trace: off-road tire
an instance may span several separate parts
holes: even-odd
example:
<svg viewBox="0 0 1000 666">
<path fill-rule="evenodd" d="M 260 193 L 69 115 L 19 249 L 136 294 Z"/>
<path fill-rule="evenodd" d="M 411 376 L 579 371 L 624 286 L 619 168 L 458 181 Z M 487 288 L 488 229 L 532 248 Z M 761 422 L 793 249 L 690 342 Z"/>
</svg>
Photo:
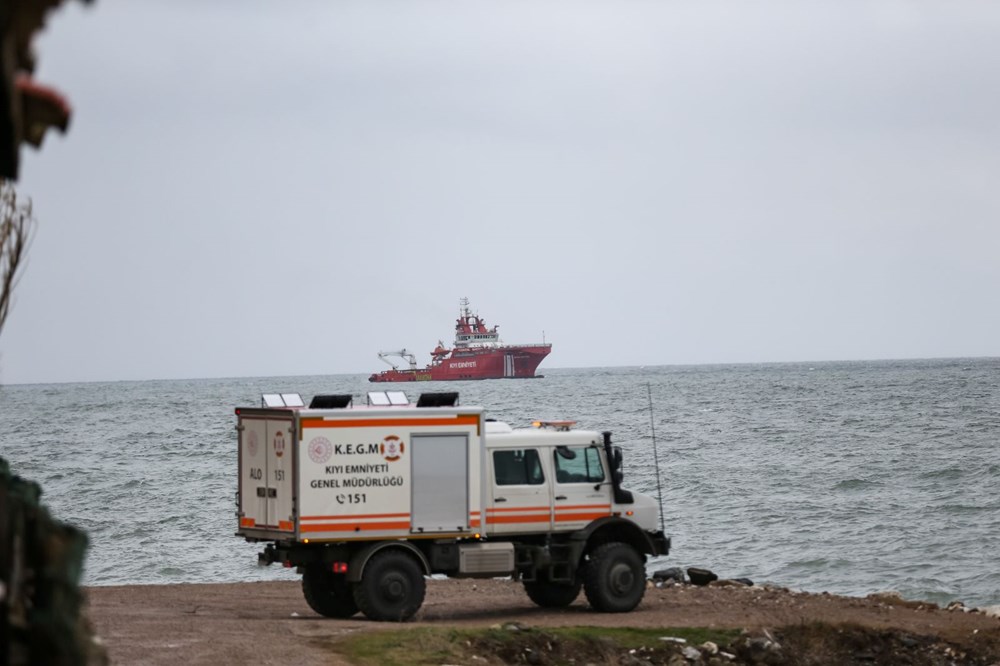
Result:
<svg viewBox="0 0 1000 666">
<path fill-rule="evenodd" d="M 633 610 L 643 598 L 646 586 L 644 562 L 642 556 L 629 545 L 619 542 L 611 542 L 599 546 L 590 553 L 588 562 L 584 569 L 584 590 L 589 603 L 596 610 L 602 612 L 627 612 Z"/>
<path fill-rule="evenodd" d="M 348 618 L 356 614 L 358 610 L 351 587 L 344 574 L 335 574 L 321 565 L 310 565 L 305 570 L 302 580 L 302 588 L 305 599 L 310 608 L 321 615 L 333 618 Z"/>
<path fill-rule="evenodd" d="M 583 583 L 577 582 L 571 584 L 550 582 L 543 579 L 530 582 L 526 581 L 522 583 L 528 597 L 537 605 L 544 608 L 559 608 L 569 606 L 579 595 Z"/>
<path fill-rule="evenodd" d="M 412 617 L 422 605 L 426 590 L 426 584 L 421 567 L 413 557 L 397 549 L 392 549 L 379 552 L 372 556 L 364 568 L 361 581 L 354 586 L 354 598 L 361 611 L 370 619 L 378 621 L 404 621 Z"/>
</svg>

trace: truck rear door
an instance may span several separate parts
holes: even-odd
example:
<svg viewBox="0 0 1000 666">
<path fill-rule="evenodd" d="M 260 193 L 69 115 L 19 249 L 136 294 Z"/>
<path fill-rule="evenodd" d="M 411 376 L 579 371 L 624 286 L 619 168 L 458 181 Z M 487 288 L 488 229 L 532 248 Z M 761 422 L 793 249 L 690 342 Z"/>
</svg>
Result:
<svg viewBox="0 0 1000 666">
<path fill-rule="evenodd" d="M 239 463 L 240 469 L 239 496 L 240 530 L 252 529 L 285 532 L 294 532 L 294 519 L 292 510 L 293 450 L 295 430 L 293 426 L 293 414 L 273 415 L 241 415 L 239 435 Z"/>
</svg>

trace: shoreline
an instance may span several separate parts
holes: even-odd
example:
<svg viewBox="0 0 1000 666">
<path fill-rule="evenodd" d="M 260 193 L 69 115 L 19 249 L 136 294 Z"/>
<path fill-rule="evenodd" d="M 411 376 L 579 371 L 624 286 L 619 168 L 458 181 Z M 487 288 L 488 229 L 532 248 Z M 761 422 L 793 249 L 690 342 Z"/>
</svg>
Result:
<svg viewBox="0 0 1000 666">
<path fill-rule="evenodd" d="M 887 594 L 852 597 L 792 591 L 782 588 L 715 584 L 705 587 L 680 584 L 648 587 L 644 600 L 634 612 L 620 614 L 594 613 L 581 595 L 569 608 L 554 610 L 536 607 L 525 595 L 519 582 L 494 579 L 428 580 L 426 600 L 413 621 L 400 624 L 372 622 L 359 615 L 347 620 L 331 620 L 314 614 L 306 604 L 298 581 L 223 583 L 186 583 L 85 587 L 89 620 L 113 664 L 238 664 L 247 663 L 348 664 L 336 651 L 337 641 L 355 632 L 397 630 L 423 626 L 482 628 L 513 622 L 532 627 L 626 627 L 654 628 L 699 627 L 760 630 L 812 623 L 856 625 L 874 630 L 896 630 L 960 645 L 994 645 L 1000 657 L 1000 618 L 955 605 L 950 611 L 928 602 L 909 601 Z"/>
</svg>

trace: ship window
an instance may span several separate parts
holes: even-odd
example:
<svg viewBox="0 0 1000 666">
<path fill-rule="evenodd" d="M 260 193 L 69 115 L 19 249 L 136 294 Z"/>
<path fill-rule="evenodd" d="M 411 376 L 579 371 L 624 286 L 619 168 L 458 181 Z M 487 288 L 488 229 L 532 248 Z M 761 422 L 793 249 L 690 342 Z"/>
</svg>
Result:
<svg viewBox="0 0 1000 666">
<path fill-rule="evenodd" d="M 544 483 L 544 477 L 539 456 L 537 450 L 529 449 L 525 450 L 499 450 L 493 452 L 493 461 L 495 481 L 498 486 L 515 485 L 539 485 Z"/>
<path fill-rule="evenodd" d="M 571 458 L 554 451 L 554 457 L 556 473 L 556 478 L 559 483 L 598 483 L 604 481 L 604 472 L 598 449 L 591 447 L 566 447 L 576 455 Z"/>
</svg>

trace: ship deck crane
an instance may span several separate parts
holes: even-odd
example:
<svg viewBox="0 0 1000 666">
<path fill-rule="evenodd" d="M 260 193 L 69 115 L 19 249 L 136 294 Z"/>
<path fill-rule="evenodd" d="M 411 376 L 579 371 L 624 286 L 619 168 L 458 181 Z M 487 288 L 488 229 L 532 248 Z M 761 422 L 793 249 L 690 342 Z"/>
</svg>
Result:
<svg viewBox="0 0 1000 666">
<path fill-rule="evenodd" d="M 409 364 L 411 370 L 417 369 L 417 362 L 414 354 L 408 352 L 405 348 L 397 351 L 380 351 L 378 354 L 379 359 L 391 366 L 392 370 L 398 370 L 398 366 L 387 358 L 389 357 L 399 357 L 405 359 Z"/>
</svg>

